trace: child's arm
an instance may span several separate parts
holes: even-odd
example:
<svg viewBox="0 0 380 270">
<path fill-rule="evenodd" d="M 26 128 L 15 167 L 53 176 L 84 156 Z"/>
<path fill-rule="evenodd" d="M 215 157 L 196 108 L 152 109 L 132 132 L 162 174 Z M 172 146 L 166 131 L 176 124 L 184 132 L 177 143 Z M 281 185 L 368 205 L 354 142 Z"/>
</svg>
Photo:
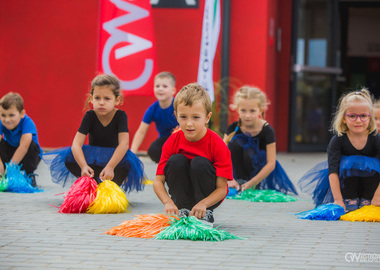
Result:
<svg viewBox="0 0 380 270">
<path fill-rule="evenodd" d="M 332 193 L 334 199 L 334 203 L 339 205 L 343 207 L 345 210 L 345 204 L 344 204 L 342 195 L 340 187 L 339 177 L 337 173 L 331 173 L 329 176 L 329 181 Z"/>
<path fill-rule="evenodd" d="M 139 127 L 134 136 L 131 147 L 131 151 L 135 154 L 138 150 L 144 139 L 149 128 L 150 124 L 144 123 L 146 122 L 141 122 Z"/>
<path fill-rule="evenodd" d="M 1 159 L 1 156 L 0 159 L 0 175 L 4 174 L 5 171 L 4 164 Z"/>
<path fill-rule="evenodd" d="M 0 159 L 0 175 L 4 174 L 5 170 L 4 165 L 1 159 L 1 156 Z M 2 136 L 0 133 L 0 143 L 2 139 Z"/>
<path fill-rule="evenodd" d="M 252 187 L 257 185 L 264 179 L 275 169 L 276 163 L 276 143 L 271 143 L 266 146 L 267 158 L 267 162 L 265 166 L 251 179 L 242 185 L 241 186 L 241 190 L 246 190 Z"/>
<path fill-rule="evenodd" d="M 178 208 L 168 194 L 166 189 L 165 186 L 165 176 L 163 175 L 156 175 L 155 180 L 153 184 L 154 191 L 165 207 L 165 213 L 179 215 Z"/>
<path fill-rule="evenodd" d="M 99 176 L 101 179 L 108 180 L 112 180 L 114 177 L 114 169 L 124 157 L 128 150 L 129 140 L 129 133 L 127 132 L 120 132 L 118 135 L 119 144 L 116 148 L 114 153 L 109 161 L 105 167 L 101 172 Z"/>
<path fill-rule="evenodd" d="M 82 147 L 87 136 L 79 132 L 77 132 L 74 138 L 73 143 L 71 149 L 74 157 L 76 161 L 81 169 L 81 176 L 87 176 L 92 177 L 94 176 L 94 172 L 92 168 L 88 166 L 83 152 Z"/>
<path fill-rule="evenodd" d="M 29 148 L 32 141 L 32 133 L 26 133 L 21 136 L 20 143 L 12 157 L 12 159 L 11 161 L 16 163 L 17 164 L 21 162 L 25 156 L 28 151 Z"/>
<path fill-rule="evenodd" d="M 374 195 L 371 201 L 371 204 L 376 206 L 380 206 L 380 183 L 376 190 Z"/>
<path fill-rule="evenodd" d="M 226 196 L 227 188 L 227 179 L 223 177 L 218 176 L 216 182 L 216 188 L 210 195 L 199 202 L 191 209 L 190 215 L 192 215 L 198 218 L 198 219 L 202 219 L 205 215 L 208 207 L 212 206 L 220 201 Z"/>
</svg>

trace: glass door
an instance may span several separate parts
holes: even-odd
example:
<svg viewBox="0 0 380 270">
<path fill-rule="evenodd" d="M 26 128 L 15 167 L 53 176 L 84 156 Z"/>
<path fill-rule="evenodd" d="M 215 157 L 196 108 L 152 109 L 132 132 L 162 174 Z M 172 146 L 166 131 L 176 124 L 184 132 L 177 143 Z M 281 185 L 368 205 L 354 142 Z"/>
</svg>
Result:
<svg viewBox="0 0 380 270">
<path fill-rule="evenodd" d="M 293 10 L 292 67 L 290 111 L 290 123 L 289 150 L 293 152 L 326 151 L 331 132 L 329 132 L 333 109 L 336 103 L 336 85 L 337 77 L 342 71 L 337 64 L 339 60 L 337 56 L 338 52 L 337 48 L 338 32 L 338 0 L 295 0 Z"/>
</svg>

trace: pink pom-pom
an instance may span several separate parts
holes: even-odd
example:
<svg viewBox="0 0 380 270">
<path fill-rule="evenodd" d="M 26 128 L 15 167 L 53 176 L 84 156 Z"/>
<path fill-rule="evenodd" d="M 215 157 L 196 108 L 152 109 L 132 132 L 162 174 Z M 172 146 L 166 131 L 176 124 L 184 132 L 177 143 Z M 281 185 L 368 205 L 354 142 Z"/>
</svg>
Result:
<svg viewBox="0 0 380 270">
<path fill-rule="evenodd" d="M 96 194 L 97 184 L 95 180 L 86 176 L 84 176 L 77 179 L 68 191 L 62 204 L 59 208 L 59 213 L 84 213 L 92 202 L 95 200 Z"/>
</svg>

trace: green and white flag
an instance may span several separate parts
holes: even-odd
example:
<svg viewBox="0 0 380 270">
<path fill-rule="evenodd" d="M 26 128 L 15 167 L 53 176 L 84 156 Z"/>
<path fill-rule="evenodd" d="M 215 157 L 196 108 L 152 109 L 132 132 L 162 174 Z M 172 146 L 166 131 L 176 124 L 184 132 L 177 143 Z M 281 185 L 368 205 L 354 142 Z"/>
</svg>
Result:
<svg viewBox="0 0 380 270">
<path fill-rule="evenodd" d="M 214 95 L 213 72 L 213 63 L 215 55 L 220 32 L 221 17 L 220 12 L 220 0 L 206 0 L 205 3 L 203 20 L 202 33 L 201 45 L 197 80 L 199 84 L 203 86 L 208 92 L 212 101 L 214 101 Z"/>
</svg>

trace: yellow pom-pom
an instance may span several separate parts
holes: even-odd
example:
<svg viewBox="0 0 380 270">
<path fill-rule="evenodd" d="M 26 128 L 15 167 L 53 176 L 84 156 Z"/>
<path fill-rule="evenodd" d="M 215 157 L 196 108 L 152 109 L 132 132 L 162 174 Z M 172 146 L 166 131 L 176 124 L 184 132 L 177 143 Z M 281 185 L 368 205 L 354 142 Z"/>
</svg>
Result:
<svg viewBox="0 0 380 270">
<path fill-rule="evenodd" d="M 153 181 L 148 179 L 149 178 L 144 178 L 143 183 L 145 185 L 152 185 L 153 183 Z"/>
<path fill-rule="evenodd" d="M 114 182 L 109 180 L 105 180 L 98 185 L 96 192 L 96 198 L 92 203 L 87 210 L 87 213 L 97 214 L 116 213 L 121 213 L 127 211 L 129 203 L 127 199 L 124 191 Z"/>
<path fill-rule="evenodd" d="M 372 205 L 367 205 L 369 206 L 364 206 L 361 208 L 357 210 L 348 213 L 340 217 L 340 220 L 348 221 L 352 221 L 352 222 L 356 221 L 371 222 L 380 222 L 380 207 L 379 207 Z"/>
</svg>

